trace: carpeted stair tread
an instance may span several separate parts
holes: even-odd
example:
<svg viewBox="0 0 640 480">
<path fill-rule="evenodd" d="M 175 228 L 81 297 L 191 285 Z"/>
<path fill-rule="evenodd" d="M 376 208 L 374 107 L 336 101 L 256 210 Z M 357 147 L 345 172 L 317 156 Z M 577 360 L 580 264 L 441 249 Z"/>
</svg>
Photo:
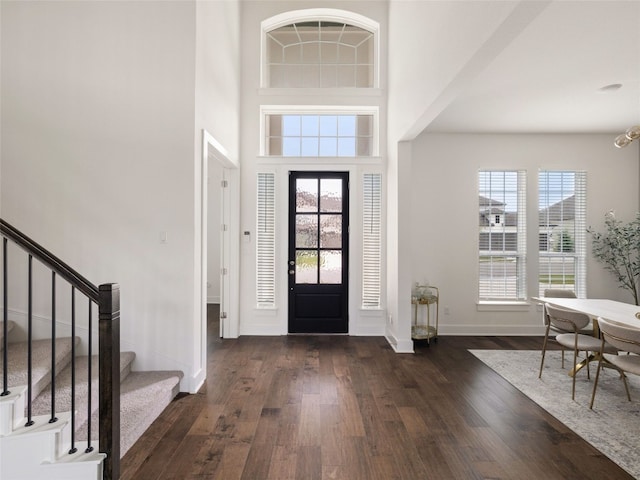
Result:
<svg viewBox="0 0 640 480">
<path fill-rule="evenodd" d="M 162 412 L 179 392 L 179 386 L 184 373 L 178 371 L 165 371 L 131 372 L 131 365 L 135 357 L 135 352 L 122 352 L 120 357 L 121 379 L 121 457 L 127 451 Z M 51 340 L 33 340 L 32 355 L 33 415 L 49 415 L 51 411 Z M 56 416 L 63 415 L 71 410 L 71 360 L 72 341 L 70 337 L 56 339 Z M 88 387 L 87 383 L 89 358 L 85 356 L 76 358 L 75 412 L 76 441 L 86 441 L 88 417 Z M 9 388 L 27 384 L 27 342 L 8 343 Z M 91 430 L 93 439 L 97 437 L 98 427 L 98 360 L 95 356 L 91 361 L 93 378 L 91 390 Z M 81 339 L 75 338 L 77 346 Z"/>
<path fill-rule="evenodd" d="M 88 356 L 76 357 L 75 367 L 76 383 L 75 396 L 76 426 L 85 423 L 88 416 L 88 381 Z M 71 378 L 72 370 L 70 362 L 66 368 L 56 375 L 56 412 L 71 411 Z M 34 415 L 51 414 L 51 385 L 49 384 L 33 402 L 33 409 Z M 91 412 L 98 409 L 99 380 L 98 357 L 93 355 L 91 365 L 92 372 L 91 393 Z M 120 359 L 121 381 L 123 381 L 130 372 L 131 364 L 135 358 L 135 352 L 121 352 Z"/>
<path fill-rule="evenodd" d="M 36 340 L 32 342 L 32 372 L 33 398 L 37 397 L 40 392 L 50 383 L 51 373 L 51 340 L 46 339 L 42 340 Z M 8 362 L 8 379 L 9 389 L 23 385 L 27 385 L 27 361 L 28 353 L 27 342 L 18 342 L 16 343 L 9 343 L 7 352 Z M 55 342 L 56 358 L 56 372 L 62 371 L 70 361 L 72 344 L 71 337 L 57 338 Z M 76 345 L 79 344 L 80 339 L 76 337 Z"/>
<path fill-rule="evenodd" d="M 179 391 L 179 383 L 184 374 L 180 371 L 149 371 L 147 372 L 131 372 L 121 384 L 121 456 L 124 456 L 127 451 L 170 403 Z M 98 411 L 91 416 L 92 431 L 97 431 L 98 419 Z M 86 440 L 86 426 L 82 425 L 78 430 L 78 440 Z"/>
</svg>

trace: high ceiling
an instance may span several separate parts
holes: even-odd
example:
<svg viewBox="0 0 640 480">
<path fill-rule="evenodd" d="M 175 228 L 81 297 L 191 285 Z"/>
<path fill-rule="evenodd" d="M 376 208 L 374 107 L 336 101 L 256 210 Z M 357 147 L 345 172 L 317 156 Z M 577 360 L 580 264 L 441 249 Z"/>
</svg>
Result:
<svg viewBox="0 0 640 480">
<path fill-rule="evenodd" d="M 600 132 L 621 133 L 630 126 L 640 124 L 640 1 L 572 1 L 560 0 L 551 3 L 512 41 L 496 56 L 488 60 L 479 72 L 427 126 L 427 132 L 476 132 L 589 133 Z M 619 88 L 602 88 L 621 83 Z"/>
</svg>

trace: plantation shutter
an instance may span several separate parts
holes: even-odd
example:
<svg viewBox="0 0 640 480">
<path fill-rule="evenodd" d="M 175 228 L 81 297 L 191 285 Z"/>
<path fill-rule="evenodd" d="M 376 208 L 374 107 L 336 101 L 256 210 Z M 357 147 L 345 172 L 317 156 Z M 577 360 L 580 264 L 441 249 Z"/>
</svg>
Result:
<svg viewBox="0 0 640 480">
<path fill-rule="evenodd" d="M 362 306 L 366 308 L 375 308 L 380 307 L 381 301 L 381 198 L 381 173 L 366 173 L 363 177 L 363 252 L 362 293 Z"/>
<path fill-rule="evenodd" d="M 271 173 L 257 173 L 257 224 L 256 229 L 257 281 L 256 288 L 257 306 L 262 307 L 271 307 L 275 305 L 275 175 Z"/>
<path fill-rule="evenodd" d="M 545 288 L 556 288 L 573 290 L 580 299 L 586 297 L 586 172 L 566 171 L 540 171 L 539 179 L 539 294 L 543 296 Z"/>
</svg>

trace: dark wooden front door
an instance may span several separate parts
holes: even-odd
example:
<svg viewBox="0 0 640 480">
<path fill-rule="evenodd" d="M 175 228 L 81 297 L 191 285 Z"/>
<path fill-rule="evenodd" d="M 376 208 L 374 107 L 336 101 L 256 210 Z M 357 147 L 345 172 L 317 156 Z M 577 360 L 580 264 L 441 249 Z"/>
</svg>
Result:
<svg viewBox="0 0 640 480">
<path fill-rule="evenodd" d="M 289 333 L 348 333 L 348 203 L 349 181 L 347 172 L 290 172 L 289 201 Z"/>
</svg>

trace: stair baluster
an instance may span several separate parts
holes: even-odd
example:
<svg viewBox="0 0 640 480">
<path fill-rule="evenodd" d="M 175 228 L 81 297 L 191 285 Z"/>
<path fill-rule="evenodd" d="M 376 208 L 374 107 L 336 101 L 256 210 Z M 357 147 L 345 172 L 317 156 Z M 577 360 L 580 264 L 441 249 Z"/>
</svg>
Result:
<svg viewBox="0 0 640 480">
<path fill-rule="evenodd" d="M 76 381 L 75 372 L 76 362 L 75 341 L 73 341 L 76 336 L 75 295 L 75 287 L 71 286 L 71 335 L 72 341 L 71 346 L 71 444 L 69 454 L 77 453 L 77 449 L 75 446 L 75 431 L 76 427 L 75 402 L 75 391 Z M 91 343 L 90 332 L 89 334 L 89 343 Z"/>
<path fill-rule="evenodd" d="M 90 360 L 88 363 L 88 412 L 92 412 L 92 386 L 91 382 L 92 374 L 92 363 Z M 87 424 L 87 448 L 85 449 L 85 453 L 88 453 L 94 450 L 94 448 L 91 444 L 92 439 L 91 430 L 91 420 Z M 93 311 L 92 306 L 92 302 L 93 301 L 89 300 L 88 309 L 88 326 L 89 336 L 93 330 L 92 328 L 92 313 Z M 93 343 L 90 335 L 88 344 L 88 358 L 91 359 L 93 354 Z"/>
<path fill-rule="evenodd" d="M 3 238 L 3 389 L 0 396 L 6 396 L 10 394 L 8 387 L 8 290 L 7 267 L 8 254 L 7 253 L 7 246 L 8 242 L 7 238 Z"/>
<path fill-rule="evenodd" d="M 52 310 L 51 317 L 51 378 L 50 382 L 51 386 L 51 416 L 48 423 L 53 423 L 58 420 L 55 414 L 56 409 L 55 409 L 56 375 L 56 275 L 55 271 L 52 271 L 51 287 L 52 291 L 51 310 Z M 76 415 L 72 409 L 71 413 L 72 417 Z M 72 338 L 72 347 L 75 343 L 73 337 Z"/>
<path fill-rule="evenodd" d="M 28 311 L 27 362 L 27 421 L 25 426 L 30 426 L 34 425 L 32 410 L 33 391 L 32 378 L 33 371 L 32 367 L 33 349 L 32 345 L 33 331 L 33 260 L 33 256 L 29 253 L 28 260 Z"/>
</svg>

